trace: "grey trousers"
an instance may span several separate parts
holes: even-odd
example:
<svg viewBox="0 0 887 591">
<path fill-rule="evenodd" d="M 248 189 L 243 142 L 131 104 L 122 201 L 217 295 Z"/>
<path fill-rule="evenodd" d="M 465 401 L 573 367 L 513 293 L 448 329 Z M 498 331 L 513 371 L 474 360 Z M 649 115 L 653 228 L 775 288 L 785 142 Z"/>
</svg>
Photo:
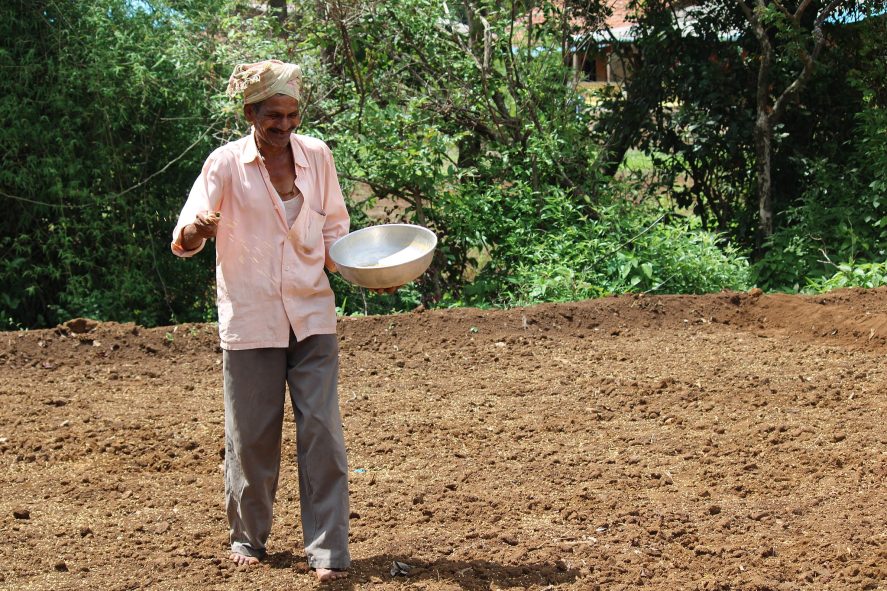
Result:
<svg viewBox="0 0 887 591">
<path fill-rule="evenodd" d="M 313 335 L 300 342 L 291 334 L 288 348 L 266 348 L 223 352 L 226 449 L 225 462 L 225 490 L 232 551 L 249 556 L 263 557 L 272 522 L 272 511 L 279 475 L 285 390 L 288 383 L 296 423 L 300 505 L 305 551 L 311 568 L 347 568 L 350 564 L 348 545 L 349 502 L 347 460 L 337 394 L 338 344 L 336 335 Z"/>
</svg>

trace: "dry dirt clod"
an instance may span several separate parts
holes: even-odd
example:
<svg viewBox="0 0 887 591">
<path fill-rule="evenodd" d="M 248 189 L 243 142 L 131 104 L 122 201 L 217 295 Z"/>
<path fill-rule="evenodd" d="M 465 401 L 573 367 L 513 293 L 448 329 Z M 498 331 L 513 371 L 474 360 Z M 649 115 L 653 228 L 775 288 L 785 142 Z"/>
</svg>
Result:
<svg viewBox="0 0 887 591">
<path fill-rule="evenodd" d="M 85 318 L 78 318 L 67 321 L 64 325 L 71 333 L 78 334 L 84 334 L 95 330 L 98 325 L 98 322 L 94 320 Z"/>
<path fill-rule="evenodd" d="M 169 522 L 165 521 L 161 521 L 153 525 L 151 529 L 155 534 L 161 534 L 167 532 L 170 528 Z"/>
</svg>

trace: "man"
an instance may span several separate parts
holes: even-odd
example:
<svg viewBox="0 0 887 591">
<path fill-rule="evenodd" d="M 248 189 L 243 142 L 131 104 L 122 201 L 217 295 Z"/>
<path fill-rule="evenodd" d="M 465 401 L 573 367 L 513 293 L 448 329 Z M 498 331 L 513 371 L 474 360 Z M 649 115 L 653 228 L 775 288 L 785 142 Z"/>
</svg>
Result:
<svg viewBox="0 0 887 591">
<path fill-rule="evenodd" d="M 228 94 L 243 94 L 244 114 L 253 127 L 249 135 L 215 150 L 208 158 L 189 195 L 173 233 L 172 252 L 185 258 L 200 252 L 208 238 L 215 238 L 218 317 L 223 359 L 226 448 L 225 488 L 231 547 L 230 559 L 239 565 L 255 565 L 264 557 L 272 520 L 272 508 L 278 482 L 285 391 L 288 384 L 296 421 L 301 518 L 308 564 L 321 582 L 346 577 L 350 561 L 348 546 L 348 470 L 337 393 L 338 352 L 334 296 L 323 268 L 335 272 L 328 247 L 349 230 L 349 220 L 330 149 L 322 141 L 293 133 L 300 123 L 301 70 L 297 65 L 272 60 L 237 66 L 229 81 Z"/>
</svg>

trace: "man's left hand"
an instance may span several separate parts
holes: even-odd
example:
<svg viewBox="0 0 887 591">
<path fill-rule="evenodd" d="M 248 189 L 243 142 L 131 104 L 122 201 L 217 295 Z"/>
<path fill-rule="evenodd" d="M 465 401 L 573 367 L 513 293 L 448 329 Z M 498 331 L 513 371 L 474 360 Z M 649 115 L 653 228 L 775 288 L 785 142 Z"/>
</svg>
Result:
<svg viewBox="0 0 887 591">
<path fill-rule="evenodd" d="M 403 286 L 394 286 L 396 287 L 382 288 L 374 288 L 369 290 L 373 292 L 379 294 L 393 294 Z"/>
</svg>

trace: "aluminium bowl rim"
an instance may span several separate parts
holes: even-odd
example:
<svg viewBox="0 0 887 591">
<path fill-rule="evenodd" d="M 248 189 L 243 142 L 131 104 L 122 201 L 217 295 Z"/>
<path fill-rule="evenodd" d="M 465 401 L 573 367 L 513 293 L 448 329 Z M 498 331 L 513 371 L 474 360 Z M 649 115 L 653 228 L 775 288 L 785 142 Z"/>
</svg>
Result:
<svg viewBox="0 0 887 591">
<path fill-rule="evenodd" d="M 358 229 L 338 238 L 330 247 L 330 255 L 334 263 L 339 267 L 345 267 L 358 270 L 363 269 L 367 269 L 370 267 L 361 267 L 337 262 L 333 254 L 333 249 L 341 242 L 346 239 L 362 232 L 384 227 L 406 227 L 416 229 L 431 236 L 432 241 L 430 246 L 427 251 L 415 258 L 398 264 L 397 266 L 411 263 L 420 259 L 436 249 L 438 243 L 438 239 L 436 233 L 426 227 L 417 224 L 401 223 L 388 223 L 384 224 L 378 224 Z"/>
</svg>

